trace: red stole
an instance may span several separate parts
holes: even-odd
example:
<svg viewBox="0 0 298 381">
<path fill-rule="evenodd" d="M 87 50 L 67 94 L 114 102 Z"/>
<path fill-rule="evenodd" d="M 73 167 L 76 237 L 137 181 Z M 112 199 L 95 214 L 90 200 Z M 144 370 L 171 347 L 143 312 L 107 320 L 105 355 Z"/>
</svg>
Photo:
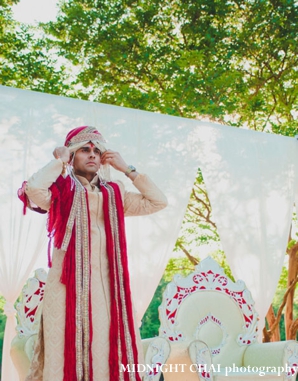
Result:
<svg viewBox="0 0 298 381">
<path fill-rule="evenodd" d="M 73 182 L 69 176 L 65 178 L 60 176 L 50 188 L 52 195 L 52 201 L 48 221 L 48 229 L 50 241 L 54 237 L 54 246 L 59 249 L 66 250 L 61 277 L 61 281 L 66 287 L 66 312 L 64 362 L 64 381 L 93 381 L 92 358 L 92 319 L 90 278 L 91 280 L 90 250 L 91 246 L 90 227 L 90 220 L 87 191 Z M 110 329 L 110 346 L 109 359 L 110 381 L 122 380 L 127 381 L 142 381 L 138 373 L 122 372 L 129 365 L 132 370 L 132 365 L 138 363 L 138 359 L 131 298 L 125 232 L 123 203 L 119 187 L 116 183 L 109 182 L 100 185 L 103 196 L 103 208 L 105 227 L 107 253 L 110 271 L 110 291 L 111 299 L 110 314 L 111 318 Z"/>
</svg>

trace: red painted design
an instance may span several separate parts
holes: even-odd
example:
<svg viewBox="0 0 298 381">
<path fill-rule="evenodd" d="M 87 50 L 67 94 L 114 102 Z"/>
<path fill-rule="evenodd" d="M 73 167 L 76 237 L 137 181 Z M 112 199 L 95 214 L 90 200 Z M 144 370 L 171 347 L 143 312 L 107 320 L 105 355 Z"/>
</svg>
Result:
<svg viewBox="0 0 298 381">
<path fill-rule="evenodd" d="M 177 313 L 182 302 L 189 296 L 198 291 L 210 290 L 219 292 L 225 294 L 237 304 L 243 315 L 246 332 L 238 336 L 238 341 L 241 345 L 250 343 L 255 341 L 257 333 L 257 314 L 254 308 L 254 303 L 249 292 L 246 288 L 244 283 L 240 281 L 236 283 L 232 282 L 223 272 L 219 265 L 209 257 L 208 266 L 211 266 L 207 270 L 203 271 L 202 267 L 206 266 L 206 262 L 201 267 L 201 264 L 197 266 L 197 272 L 188 276 L 186 279 L 179 276 L 170 284 L 171 286 L 165 293 L 163 303 L 166 307 L 166 310 L 160 309 L 162 326 L 161 331 L 164 332 L 164 337 L 168 337 L 172 341 L 177 341 L 182 336 L 181 332 L 176 332 L 173 327 L 176 325 Z"/>
<path fill-rule="evenodd" d="M 237 303 L 241 310 L 243 309 L 243 305 L 247 306 L 250 311 L 252 311 L 252 306 L 247 303 L 243 295 L 243 291 L 239 292 L 231 291 L 225 287 L 228 283 L 228 279 L 220 274 L 213 273 L 210 269 L 207 274 L 203 273 L 197 274 L 193 277 L 193 281 L 197 284 L 203 281 L 203 280 L 208 283 L 213 283 L 216 279 L 224 287 L 215 287 L 215 290 L 222 292 L 233 298 L 236 303 Z M 193 293 L 201 289 L 206 289 L 206 287 L 201 287 L 195 286 L 188 288 L 183 288 L 179 286 L 177 288 L 177 292 L 172 299 L 167 299 L 167 306 L 171 306 L 173 304 L 172 301 L 174 299 L 178 301 L 178 305 L 174 311 L 168 310 L 168 308 L 166 312 L 169 319 L 175 318 L 177 313 L 178 307 L 184 299 Z M 253 315 L 248 316 L 243 314 L 245 321 L 251 324 L 253 317 Z"/>
<path fill-rule="evenodd" d="M 209 348 L 213 356 L 219 354 L 221 351 L 221 349 L 224 345 L 226 341 L 226 337 L 227 337 L 226 331 L 221 321 L 213 315 L 211 314 L 209 314 L 202 319 L 201 319 L 198 325 L 197 332 L 198 333 L 203 325 L 207 323 L 207 322 L 211 320 L 213 322 L 221 328 L 223 333 L 223 338 L 221 342 L 218 346 Z"/>
</svg>

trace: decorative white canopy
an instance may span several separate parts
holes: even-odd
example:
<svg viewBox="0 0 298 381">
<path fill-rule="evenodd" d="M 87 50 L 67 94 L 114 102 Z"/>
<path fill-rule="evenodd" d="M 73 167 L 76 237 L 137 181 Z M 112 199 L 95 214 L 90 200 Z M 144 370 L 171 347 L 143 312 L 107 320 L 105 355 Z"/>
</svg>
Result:
<svg viewBox="0 0 298 381">
<path fill-rule="evenodd" d="M 260 315 L 261 328 L 277 284 L 285 253 L 292 213 L 294 198 L 298 185 L 298 144 L 295 139 L 229 127 L 211 123 L 78 100 L 0 86 L 1 176 L 0 199 L 1 208 L 0 223 L 0 292 L 6 299 L 7 324 L 5 335 L 2 379 L 12 381 L 17 380 L 9 355 L 10 342 L 14 334 L 14 324 L 13 305 L 25 281 L 34 267 L 39 255 L 46 257 L 45 232 L 45 217 L 28 211 L 27 216 L 22 217 L 22 204 L 17 200 L 16 192 L 22 182 L 51 159 L 53 148 L 63 144 L 65 135 L 70 129 L 82 125 L 95 125 L 108 141 L 108 148 L 119 151 L 129 164 L 134 164 L 140 172 L 146 172 L 168 196 L 169 207 L 153 216 L 127 218 L 127 236 L 130 262 L 132 290 L 138 318 L 142 317 L 152 297 L 177 238 L 198 167 L 202 169 L 213 210 L 214 219 L 218 227 L 222 244 L 235 278 L 244 280 L 256 303 L 256 308 Z M 133 187 L 124 175 L 114 173 L 114 179 L 117 175 L 133 191 Z"/>
</svg>

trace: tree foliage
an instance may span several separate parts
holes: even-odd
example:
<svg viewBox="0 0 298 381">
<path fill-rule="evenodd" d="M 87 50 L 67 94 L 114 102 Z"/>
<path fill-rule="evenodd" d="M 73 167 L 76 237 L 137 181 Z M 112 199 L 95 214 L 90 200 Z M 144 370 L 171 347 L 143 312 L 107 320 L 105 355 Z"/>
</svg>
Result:
<svg viewBox="0 0 298 381">
<path fill-rule="evenodd" d="M 160 325 L 158 308 L 162 301 L 162 295 L 166 287 L 167 283 L 164 278 L 162 278 L 157 288 L 150 304 L 148 307 L 146 312 L 143 317 L 141 326 L 140 331 L 141 336 L 143 339 L 158 336 L 159 327 Z"/>
<path fill-rule="evenodd" d="M 4 298 L 1 295 L 0 297 L 0 370 L 2 367 L 2 353 L 4 336 L 4 332 L 6 321 L 6 316 L 3 311 L 5 302 Z M 0 378 L 1 380 L 1 376 Z"/>
<path fill-rule="evenodd" d="M 28 25 L 21 24 L 13 20 L 11 6 L 19 0 L 1 0 L 0 17 L 0 72 L 1 84 L 3 85 L 62 95 L 66 93 L 68 86 L 64 81 L 66 77 L 64 74 L 65 68 L 61 62 L 58 64 L 54 49 L 49 46 L 41 28 Z"/>
<path fill-rule="evenodd" d="M 294 118 L 297 112 L 297 37 L 297 3 L 293 0 L 259 0 L 249 1 L 193 0 L 186 2 L 178 0 L 154 0 L 147 2 L 140 0 L 68 0 L 61 4 L 61 12 L 57 21 L 49 24 L 46 31 L 53 36 L 52 41 L 59 49 L 60 55 L 67 58 L 78 71 L 73 83 L 75 96 L 82 98 L 158 112 L 189 117 L 206 116 L 211 119 L 239 126 L 245 124 L 254 129 L 267 130 L 286 135 L 294 135 L 297 130 L 297 122 Z"/>
<path fill-rule="evenodd" d="M 200 247 L 213 242 L 214 244 L 221 242 L 218 234 L 216 225 L 212 218 L 212 210 L 203 178 L 202 173 L 199 168 L 190 197 L 187 209 L 183 221 L 181 231 L 176 243 L 176 251 L 182 251 L 194 265 L 198 263 L 198 260 L 191 257 L 195 256 L 200 257 Z M 213 249 L 220 249 L 219 245 L 215 245 Z"/>
</svg>

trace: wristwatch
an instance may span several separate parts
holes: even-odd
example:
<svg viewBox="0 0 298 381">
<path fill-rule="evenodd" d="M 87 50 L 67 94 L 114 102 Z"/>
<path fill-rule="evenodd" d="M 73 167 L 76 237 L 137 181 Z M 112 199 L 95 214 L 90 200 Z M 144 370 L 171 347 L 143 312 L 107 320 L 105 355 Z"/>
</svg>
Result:
<svg viewBox="0 0 298 381">
<path fill-rule="evenodd" d="M 126 172 L 125 173 L 126 177 L 127 176 L 132 172 L 135 172 L 136 170 L 136 169 L 133 165 L 129 165 L 127 168 Z"/>
</svg>

